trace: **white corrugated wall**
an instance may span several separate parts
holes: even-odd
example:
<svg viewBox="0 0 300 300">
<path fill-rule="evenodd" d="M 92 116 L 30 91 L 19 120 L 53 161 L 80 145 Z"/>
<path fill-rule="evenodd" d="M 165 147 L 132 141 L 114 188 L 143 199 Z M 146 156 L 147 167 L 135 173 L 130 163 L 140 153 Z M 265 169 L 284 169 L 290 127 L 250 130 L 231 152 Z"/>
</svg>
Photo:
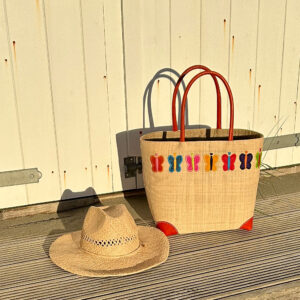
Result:
<svg viewBox="0 0 300 300">
<path fill-rule="evenodd" d="M 184 69 L 194 64 L 203 64 L 221 73 L 229 80 L 235 98 L 235 127 L 253 129 L 261 132 L 268 136 L 282 135 L 300 132 L 299 77 L 300 42 L 300 0 L 294 0 L 130 0 L 1 0 L 0 5 L 0 171 L 37 168 L 44 174 L 39 183 L 0 188 L 0 208 L 45 202 L 95 193 L 100 194 L 142 187 L 142 176 L 125 179 L 123 168 L 123 157 L 139 155 L 138 138 L 144 127 L 149 127 L 148 106 L 147 100 L 151 100 L 154 127 L 171 125 L 171 95 L 173 82 Z M 200 84 L 192 89 L 189 99 L 189 123 L 215 126 L 216 110 L 216 95 L 210 78 L 203 78 Z M 300 149 L 296 147 L 267 151 L 264 162 L 272 166 L 279 166 L 300 163 Z M 223 126 L 228 127 L 227 97 L 223 96 Z M 158 71 L 155 81 L 146 94 L 147 85 Z M 145 119 L 142 113 L 145 105 Z"/>
</svg>

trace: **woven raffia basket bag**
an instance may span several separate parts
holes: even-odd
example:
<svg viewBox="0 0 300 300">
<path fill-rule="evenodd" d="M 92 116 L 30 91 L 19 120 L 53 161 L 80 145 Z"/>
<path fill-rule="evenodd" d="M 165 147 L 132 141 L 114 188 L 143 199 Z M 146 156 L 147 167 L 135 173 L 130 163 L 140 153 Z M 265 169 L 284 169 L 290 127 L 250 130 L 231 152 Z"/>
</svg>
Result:
<svg viewBox="0 0 300 300">
<path fill-rule="evenodd" d="M 203 66 L 192 66 L 181 75 L 176 85 L 173 95 L 172 111 L 173 119 L 173 131 L 159 131 L 146 134 L 141 137 L 140 142 L 143 166 L 143 176 L 146 193 L 151 212 L 158 227 L 168 235 L 180 233 L 215 231 L 243 228 L 251 231 L 259 177 L 263 139 L 263 135 L 254 131 L 243 129 L 234 129 L 234 107 L 232 93 L 228 83 L 223 76 Z M 208 75 L 212 76 L 216 87 L 217 95 L 217 129 L 185 129 L 185 110 L 188 93 L 193 83 L 199 78 Z M 179 86 L 184 76 L 190 71 L 195 69 L 203 69 L 203 71 L 192 78 L 185 90 L 181 107 L 181 130 L 177 128 L 175 103 Z M 230 124 L 229 129 L 221 129 L 221 100 L 218 79 L 224 84 L 228 93 L 230 102 Z"/>
</svg>

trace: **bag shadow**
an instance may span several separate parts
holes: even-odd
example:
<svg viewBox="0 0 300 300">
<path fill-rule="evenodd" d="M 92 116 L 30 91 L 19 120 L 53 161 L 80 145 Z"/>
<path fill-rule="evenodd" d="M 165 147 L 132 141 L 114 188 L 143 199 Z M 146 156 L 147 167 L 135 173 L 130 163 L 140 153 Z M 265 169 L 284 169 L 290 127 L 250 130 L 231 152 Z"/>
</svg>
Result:
<svg viewBox="0 0 300 300">
<path fill-rule="evenodd" d="M 137 158 L 141 156 L 139 141 L 141 136 L 148 133 L 156 131 L 172 131 L 172 119 L 170 115 L 170 123 L 163 126 L 155 126 L 152 109 L 152 101 L 153 89 L 157 81 L 161 79 L 170 81 L 170 84 L 175 88 L 177 81 L 181 74 L 171 68 L 166 67 L 156 72 L 153 77 L 146 86 L 142 99 L 143 103 L 143 114 L 135 117 L 142 118 L 143 127 L 120 132 L 116 134 L 116 139 L 118 151 L 119 167 L 120 167 L 122 186 L 123 190 L 134 189 L 138 188 L 137 178 L 134 179 L 125 177 L 126 168 L 124 164 L 124 157 L 133 157 L 138 162 Z M 210 128 L 210 126 L 202 124 L 198 125 L 189 125 L 188 106 L 188 102 L 187 100 L 185 115 L 185 127 L 189 129 Z M 178 91 L 177 96 L 177 120 L 180 120 L 182 96 L 179 89 Z M 146 111 L 147 109 L 149 123 L 149 127 L 146 127 Z M 184 80 L 182 80 L 181 84 L 184 92 L 186 88 Z M 172 103 L 172 97 L 171 95 L 170 107 Z M 178 121 L 178 126 L 180 129 L 180 125 Z M 133 182 L 135 180 L 135 188 Z"/>
</svg>

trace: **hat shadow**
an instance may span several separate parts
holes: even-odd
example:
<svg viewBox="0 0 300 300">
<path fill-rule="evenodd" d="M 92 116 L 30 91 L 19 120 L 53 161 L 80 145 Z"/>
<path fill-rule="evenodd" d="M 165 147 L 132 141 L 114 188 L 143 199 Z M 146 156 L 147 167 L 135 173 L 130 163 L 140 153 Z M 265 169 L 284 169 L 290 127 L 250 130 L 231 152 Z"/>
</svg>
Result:
<svg viewBox="0 0 300 300">
<path fill-rule="evenodd" d="M 56 213 L 53 214 L 54 228 L 50 230 L 43 243 L 43 249 L 46 255 L 49 257 L 49 249 L 53 241 L 59 236 L 66 233 L 81 230 L 83 224 L 84 218 L 88 210 L 91 205 L 95 205 L 97 206 L 102 205 L 93 187 L 89 187 L 85 190 L 80 192 L 74 192 L 69 189 L 65 189 L 59 201 Z"/>
</svg>

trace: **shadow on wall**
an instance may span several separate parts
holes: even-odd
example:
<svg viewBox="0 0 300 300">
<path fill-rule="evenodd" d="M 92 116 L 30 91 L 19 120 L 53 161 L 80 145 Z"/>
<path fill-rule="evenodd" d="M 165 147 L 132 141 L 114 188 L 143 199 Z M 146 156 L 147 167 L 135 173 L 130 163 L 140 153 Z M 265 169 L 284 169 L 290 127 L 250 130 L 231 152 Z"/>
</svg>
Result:
<svg viewBox="0 0 300 300">
<path fill-rule="evenodd" d="M 155 131 L 172 131 L 172 119 L 170 114 L 170 123 L 163 126 L 155 126 L 154 123 L 152 109 L 152 93 L 154 85 L 157 80 L 164 79 L 169 80 L 174 88 L 175 88 L 177 81 L 181 74 L 174 70 L 170 68 L 163 68 L 156 73 L 146 86 L 143 97 L 143 116 L 136 116 L 137 118 L 141 117 L 143 118 L 142 122 L 143 126 L 142 128 L 138 128 L 131 130 L 118 133 L 116 136 L 118 151 L 119 164 L 121 175 L 123 191 L 129 188 L 127 182 L 132 179 L 125 178 L 124 161 L 124 157 L 128 152 L 128 156 L 139 157 L 141 156 L 140 149 L 139 140 L 141 136 L 147 133 Z M 186 128 L 192 129 L 197 128 L 211 128 L 206 125 L 189 125 L 188 112 L 188 100 L 186 103 L 185 119 L 186 121 Z M 177 96 L 177 100 L 178 114 L 177 112 L 178 127 L 180 128 L 181 100 L 181 95 L 179 89 Z M 146 128 L 146 107 L 147 107 L 149 122 L 149 128 Z M 186 86 L 183 79 L 181 84 L 185 92 Z M 171 108 L 172 102 L 172 94 L 169 100 L 170 106 Z M 124 148 L 128 142 L 128 150 Z"/>
<path fill-rule="evenodd" d="M 155 128 L 153 119 L 152 108 L 152 92 L 154 85 L 156 81 L 161 79 L 161 78 L 169 80 L 173 85 L 175 89 L 175 87 L 178 79 L 179 79 L 180 75 L 178 72 L 170 68 L 164 68 L 160 70 L 159 70 L 150 81 L 146 87 L 143 97 L 143 127 L 145 130 L 145 116 L 146 104 L 148 109 L 149 125 L 150 129 L 154 129 Z M 179 121 L 180 119 L 181 105 L 181 95 L 179 90 L 177 97 L 177 101 L 178 113 L 177 120 Z M 185 116 L 187 125 L 189 123 L 188 114 L 188 103 L 187 101 L 186 108 L 186 112 Z M 185 92 L 186 86 L 183 79 L 181 84 L 182 84 L 184 90 Z M 176 81 L 171 75 L 169 74 L 173 74 L 176 78 Z M 170 107 L 171 105 L 172 97 L 171 99 L 170 97 Z M 170 119 L 171 121 L 171 116 Z"/>
<path fill-rule="evenodd" d="M 168 131 L 172 130 L 172 125 L 171 114 L 170 117 L 170 123 L 163 126 L 155 126 L 152 110 L 152 92 L 155 85 L 156 81 L 162 79 L 169 80 L 174 88 L 180 75 L 176 70 L 168 68 L 163 68 L 156 73 L 146 86 L 143 97 L 143 112 L 141 116 L 136 116 L 137 118 L 141 117 L 143 126 L 144 127 L 118 133 L 116 136 L 118 151 L 118 157 L 121 174 L 123 191 L 128 189 L 128 179 L 132 182 L 132 178 L 125 178 L 124 159 L 127 155 L 137 157 L 141 156 L 139 142 L 140 136 L 147 133 L 155 131 Z M 74 231 L 81 230 L 84 218 L 88 209 L 92 205 L 102 205 L 98 197 L 94 188 L 90 187 L 85 190 L 80 192 L 74 192 L 69 189 L 65 190 L 62 195 L 57 208 L 57 213 L 53 217 L 50 224 L 51 228 L 43 244 L 43 249 L 47 256 L 49 256 L 49 249 L 51 244 L 56 238 L 65 233 Z M 203 125 L 189 125 L 188 112 L 188 104 L 187 102 L 186 111 L 186 128 L 209 128 L 209 126 Z M 180 120 L 181 106 L 181 97 L 180 92 L 178 92 L 177 99 L 177 108 L 178 106 L 177 120 Z M 147 107 L 149 122 L 149 128 L 146 128 L 146 109 Z M 186 87 L 184 81 L 181 82 L 184 91 Z M 170 97 L 169 102 L 171 107 L 172 97 Z"/>
<path fill-rule="evenodd" d="M 81 230 L 83 222 L 85 216 L 87 211 L 91 205 L 102 205 L 95 191 L 91 186 L 84 191 L 80 192 L 73 192 L 69 189 L 65 190 L 62 195 L 57 208 L 57 212 L 52 218 L 49 226 L 52 227 L 44 241 L 43 246 L 44 251 L 47 256 L 49 256 L 49 249 L 51 244 L 56 238 L 65 233 L 74 231 Z M 86 198 L 83 200 L 78 202 L 79 198 Z M 93 195 L 87 197 L 86 195 Z"/>
</svg>

